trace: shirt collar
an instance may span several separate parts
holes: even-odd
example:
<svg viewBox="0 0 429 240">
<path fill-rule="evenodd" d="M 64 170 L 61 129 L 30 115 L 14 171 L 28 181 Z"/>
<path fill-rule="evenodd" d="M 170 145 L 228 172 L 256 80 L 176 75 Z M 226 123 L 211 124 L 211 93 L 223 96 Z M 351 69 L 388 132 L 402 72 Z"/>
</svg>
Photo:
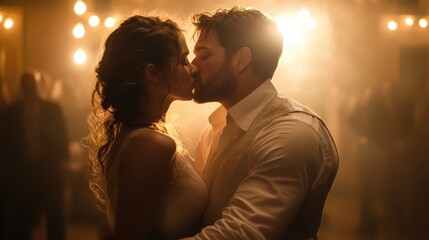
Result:
<svg viewBox="0 0 429 240">
<path fill-rule="evenodd" d="M 230 108 L 228 112 L 238 127 L 244 131 L 247 131 L 260 112 L 272 99 L 279 94 L 270 80 L 267 80 L 263 83 L 251 93 L 243 99 Z"/>
<path fill-rule="evenodd" d="M 222 127 L 222 128 L 226 125 L 226 121 L 227 111 L 221 104 L 209 117 L 208 120 L 209 122 L 215 130 L 216 129 Z"/>
</svg>

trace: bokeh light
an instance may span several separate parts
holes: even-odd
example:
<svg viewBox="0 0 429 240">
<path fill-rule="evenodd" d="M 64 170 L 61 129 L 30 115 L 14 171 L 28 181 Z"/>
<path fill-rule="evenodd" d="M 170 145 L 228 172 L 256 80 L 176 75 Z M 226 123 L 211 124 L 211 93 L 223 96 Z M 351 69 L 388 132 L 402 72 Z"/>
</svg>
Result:
<svg viewBox="0 0 429 240">
<path fill-rule="evenodd" d="M 86 4 L 82 1 L 77 1 L 74 6 L 74 10 L 77 15 L 82 15 L 86 12 L 87 8 Z"/>
<path fill-rule="evenodd" d="M 87 56 L 85 52 L 82 48 L 80 48 L 76 50 L 74 54 L 74 59 L 75 63 L 79 64 L 80 65 L 84 63 L 85 63 L 85 62 L 87 58 Z"/>
<path fill-rule="evenodd" d="M 4 26 L 4 28 L 9 29 L 13 27 L 14 25 L 14 21 L 10 18 L 6 18 L 3 24 Z"/>
<path fill-rule="evenodd" d="M 82 38 L 85 34 L 85 29 L 82 23 L 78 23 L 73 29 L 73 36 L 77 39 L 78 39 Z"/>
<path fill-rule="evenodd" d="M 387 26 L 389 30 L 393 31 L 397 30 L 398 26 L 396 22 L 397 21 L 392 20 L 388 22 Z"/>
<path fill-rule="evenodd" d="M 100 18 L 96 15 L 91 15 L 93 16 L 89 17 L 88 22 L 89 25 L 93 27 L 94 27 L 98 26 L 100 22 Z"/>
<path fill-rule="evenodd" d="M 112 17 L 107 17 L 104 22 L 104 25 L 108 28 L 112 28 L 116 23 L 116 19 Z"/>
<path fill-rule="evenodd" d="M 406 17 L 405 22 L 406 25 L 408 26 L 412 26 L 414 23 L 414 19 L 411 17 Z"/>
<path fill-rule="evenodd" d="M 426 28 L 428 25 L 428 21 L 424 18 L 423 18 L 419 20 L 419 26 L 422 28 Z"/>
</svg>

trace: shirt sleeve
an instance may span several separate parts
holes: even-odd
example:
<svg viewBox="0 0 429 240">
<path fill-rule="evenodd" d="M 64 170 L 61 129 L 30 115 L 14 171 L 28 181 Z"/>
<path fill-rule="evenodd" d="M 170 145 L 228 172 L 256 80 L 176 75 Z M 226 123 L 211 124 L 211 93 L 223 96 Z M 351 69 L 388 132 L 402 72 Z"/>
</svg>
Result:
<svg viewBox="0 0 429 240">
<path fill-rule="evenodd" d="M 205 228 L 194 237 L 199 240 L 210 239 L 278 239 L 287 229 L 293 221 L 312 186 L 312 181 L 318 173 L 322 164 L 318 161 L 320 154 L 320 141 L 318 136 L 312 128 L 303 122 L 292 119 L 284 119 L 272 123 L 262 129 L 249 145 L 248 152 L 248 161 L 249 175 L 241 182 L 229 203 L 222 213 L 222 218 L 216 221 L 214 225 Z"/>
</svg>

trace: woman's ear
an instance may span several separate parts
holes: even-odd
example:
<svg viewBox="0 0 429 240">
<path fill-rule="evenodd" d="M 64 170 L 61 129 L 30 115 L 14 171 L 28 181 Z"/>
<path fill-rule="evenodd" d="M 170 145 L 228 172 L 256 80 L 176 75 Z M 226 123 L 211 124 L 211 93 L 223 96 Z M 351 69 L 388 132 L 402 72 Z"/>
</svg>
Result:
<svg viewBox="0 0 429 240">
<path fill-rule="evenodd" d="M 235 61 L 234 61 L 236 70 L 239 74 L 240 73 L 244 71 L 250 66 L 251 62 L 251 52 L 250 48 L 246 47 L 241 47 L 235 55 Z"/>
<path fill-rule="evenodd" d="M 160 76 L 159 70 L 158 70 L 154 64 L 149 64 L 145 67 L 144 72 L 144 74 L 147 80 L 150 82 L 157 84 L 161 81 Z"/>
</svg>

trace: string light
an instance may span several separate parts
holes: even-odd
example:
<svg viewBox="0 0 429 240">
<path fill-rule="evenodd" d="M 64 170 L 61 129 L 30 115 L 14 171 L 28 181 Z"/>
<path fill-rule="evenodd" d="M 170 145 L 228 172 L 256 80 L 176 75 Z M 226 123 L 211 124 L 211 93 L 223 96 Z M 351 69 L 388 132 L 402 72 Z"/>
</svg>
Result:
<svg viewBox="0 0 429 240">
<path fill-rule="evenodd" d="M 408 15 L 409 16 L 401 16 L 402 20 L 399 22 L 401 22 L 406 26 L 411 27 L 416 24 L 416 21 L 417 17 Z M 398 29 L 399 27 L 399 25 L 397 21 L 393 19 L 387 23 L 387 28 L 392 31 L 394 31 Z M 419 27 L 424 29 L 428 27 L 428 21 L 427 16 L 425 17 L 423 17 L 418 20 L 418 25 Z"/>
</svg>

